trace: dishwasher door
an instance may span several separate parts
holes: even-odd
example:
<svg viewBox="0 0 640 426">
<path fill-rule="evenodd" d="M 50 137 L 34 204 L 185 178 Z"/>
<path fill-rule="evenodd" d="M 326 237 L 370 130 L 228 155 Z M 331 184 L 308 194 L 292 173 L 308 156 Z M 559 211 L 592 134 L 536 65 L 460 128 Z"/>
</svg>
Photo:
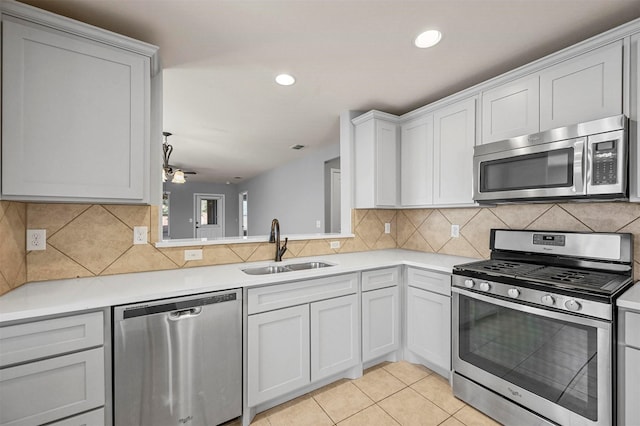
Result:
<svg viewBox="0 0 640 426">
<path fill-rule="evenodd" d="M 143 426 L 203 426 L 216 425 L 240 416 L 242 400 L 241 385 L 242 372 L 241 313 L 241 289 L 114 307 L 113 317 L 114 355 L 114 424 L 120 426 L 138 425 Z"/>
</svg>

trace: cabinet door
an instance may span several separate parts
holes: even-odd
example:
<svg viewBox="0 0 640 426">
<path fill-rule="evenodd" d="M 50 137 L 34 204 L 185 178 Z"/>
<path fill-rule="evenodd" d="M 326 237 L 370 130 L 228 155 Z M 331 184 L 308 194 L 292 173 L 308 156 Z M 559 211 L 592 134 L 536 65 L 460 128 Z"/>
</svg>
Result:
<svg viewBox="0 0 640 426">
<path fill-rule="evenodd" d="M 450 319 L 451 313 L 450 298 L 445 296 L 408 286 L 407 299 L 407 348 L 427 361 L 441 368 L 446 371 L 450 371 L 451 363 L 450 359 L 451 333 L 451 324 Z"/>
<path fill-rule="evenodd" d="M 629 147 L 630 151 L 630 156 L 629 167 L 630 171 L 629 180 L 630 192 L 629 196 L 631 201 L 640 202 L 640 100 L 640 33 L 631 37 L 630 99 Z"/>
<path fill-rule="evenodd" d="M 542 131 L 614 115 L 622 114 L 622 40 L 563 62 L 544 70 L 540 75 L 540 130 Z"/>
<path fill-rule="evenodd" d="M 83 199 L 111 201 L 146 201 L 149 169 L 148 146 L 150 75 L 150 58 L 9 17 L 3 17 L 2 56 L 3 103 L 2 148 L 2 194 L 15 199 Z"/>
<path fill-rule="evenodd" d="M 290 392 L 310 383 L 310 375 L 309 304 L 248 316 L 248 405 L 252 407 L 266 401 Z"/>
<path fill-rule="evenodd" d="M 366 362 L 394 351 L 399 348 L 400 335 L 399 296 L 399 287 L 395 286 L 362 293 L 362 340 L 363 362 Z"/>
<path fill-rule="evenodd" d="M 104 348 L 90 350 L 21 365 L 0 370 L 0 424 L 20 426 L 43 424 L 102 406 L 105 400 Z"/>
<path fill-rule="evenodd" d="M 358 364 L 360 360 L 359 318 L 358 313 L 357 294 L 311 303 L 311 380 L 316 381 L 348 369 Z"/>
<path fill-rule="evenodd" d="M 484 92 L 482 96 L 482 143 L 486 143 L 505 139 L 517 136 L 535 133 L 539 132 L 539 79 L 537 75 L 525 77 Z"/>
<path fill-rule="evenodd" d="M 409 121 L 401 126 L 400 150 L 401 160 L 400 164 L 401 176 L 400 182 L 401 188 L 401 206 L 421 206 L 433 204 L 433 119 L 433 115 L 430 115 Z"/>
<path fill-rule="evenodd" d="M 397 204 L 398 182 L 398 161 L 397 124 L 380 120 L 376 120 L 376 165 L 375 169 L 376 195 L 376 206 L 382 206 L 395 207 Z"/>
<path fill-rule="evenodd" d="M 434 112 L 434 204 L 444 205 L 453 204 L 473 204 L 473 148 L 475 144 L 475 97 L 449 106 Z"/>
<path fill-rule="evenodd" d="M 629 425 L 638 424 L 632 422 L 640 422 L 640 404 L 637 402 L 640 401 L 640 349 L 629 347 L 622 347 L 624 361 L 623 372 L 620 376 L 620 382 L 622 385 L 620 389 L 620 399 L 619 424 Z"/>
</svg>

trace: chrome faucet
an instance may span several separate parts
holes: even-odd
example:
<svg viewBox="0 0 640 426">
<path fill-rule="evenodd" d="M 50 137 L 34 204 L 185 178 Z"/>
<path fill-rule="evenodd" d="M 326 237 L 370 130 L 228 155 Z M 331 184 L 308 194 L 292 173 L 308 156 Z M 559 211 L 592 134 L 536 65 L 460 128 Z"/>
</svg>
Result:
<svg viewBox="0 0 640 426">
<path fill-rule="evenodd" d="M 281 248 L 280 243 L 280 227 L 278 219 L 273 219 L 272 221 L 270 234 L 269 243 L 276 243 L 275 249 L 275 261 L 277 262 L 281 261 L 283 256 L 287 249 L 288 238 L 285 238 L 284 244 Z"/>
</svg>

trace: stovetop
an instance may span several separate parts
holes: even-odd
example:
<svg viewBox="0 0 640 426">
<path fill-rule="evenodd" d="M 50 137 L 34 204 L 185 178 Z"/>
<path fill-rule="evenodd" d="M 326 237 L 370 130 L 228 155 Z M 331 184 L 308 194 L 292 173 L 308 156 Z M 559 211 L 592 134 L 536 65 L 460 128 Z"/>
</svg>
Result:
<svg viewBox="0 0 640 426">
<path fill-rule="evenodd" d="M 455 266 L 454 273 L 477 278 L 492 279 L 499 282 L 505 278 L 512 283 L 516 282 L 523 286 L 531 284 L 572 291 L 579 293 L 583 292 L 608 296 L 613 295 L 632 281 L 630 274 L 619 274 L 586 269 L 555 266 L 498 259 L 492 259 Z"/>
</svg>

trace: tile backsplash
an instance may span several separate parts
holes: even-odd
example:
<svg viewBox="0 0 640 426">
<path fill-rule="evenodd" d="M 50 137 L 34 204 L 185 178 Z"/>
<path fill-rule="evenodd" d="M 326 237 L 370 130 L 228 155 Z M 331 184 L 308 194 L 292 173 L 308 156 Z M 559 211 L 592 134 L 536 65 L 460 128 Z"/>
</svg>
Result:
<svg viewBox="0 0 640 426">
<path fill-rule="evenodd" d="M 23 203 L 0 201 L 0 295 L 26 282 L 66 278 L 94 276 L 242 262 L 268 260 L 273 257 L 273 245 L 266 243 L 193 246 L 187 249 L 199 248 L 203 249 L 203 260 L 184 261 L 184 247 L 155 248 L 158 213 L 156 206 Z M 329 249 L 330 239 L 290 241 L 284 258 L 290 258 L 391 248 L 399 248 L 480 258 L 489 257 L 489 229 L 496 228 L 614 232 L 630 232 L 635 234 L 635 265 L 636 279 L 640 279 L 640 204 L 624 203 L 568 203 L 564 204 L 542 204 L 508 205 L 489 208 L 352 210 L 353 238 L 341 239 L 341 248 Z M 25 247 L 25 232 L 27 228 L 47 230 L 47 250 L 26 252 Z M 149 244 L 133 245 L 133 226 L 148 226 Z M 452 224 L 460 226 L 460 235 L 456 239 L 449 236 Z M 384 223 L 389 223 L 391 232 L 384 233 Z"/>
</svg>

